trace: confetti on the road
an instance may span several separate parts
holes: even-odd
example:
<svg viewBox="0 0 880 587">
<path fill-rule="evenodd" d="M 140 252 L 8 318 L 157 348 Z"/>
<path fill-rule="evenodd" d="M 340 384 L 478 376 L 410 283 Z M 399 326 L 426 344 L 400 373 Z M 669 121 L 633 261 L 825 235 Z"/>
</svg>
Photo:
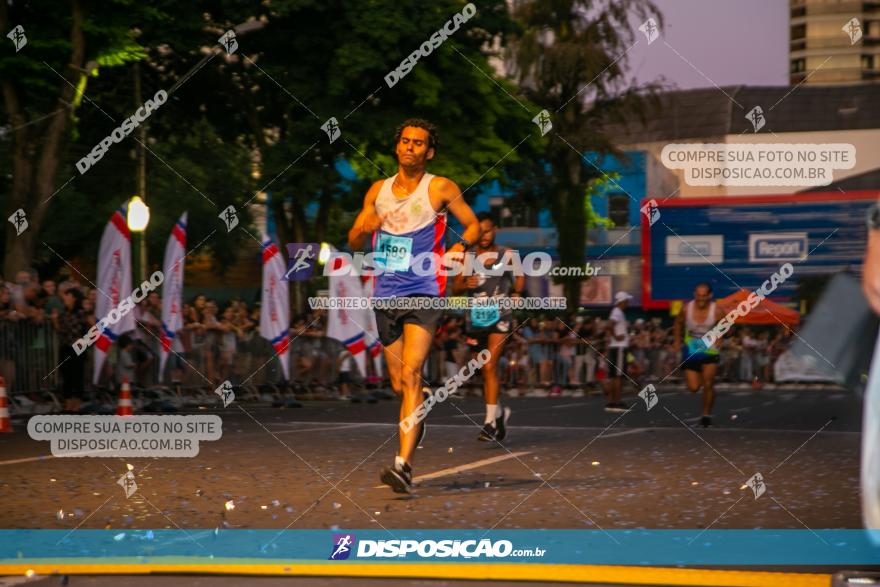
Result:
<svg viewBox="0 0 880 587">
<path fill-rule="evenodd" d="M 337 509 L 341 508 L 341 504 L 337 502 L 333 502 L 333 508 L 335 509 Z"/>
<path fill-rule="evenodd" d="M 267 510 L 268 508 L 268 506 L 266 505 L 261 505 L 260 508 L 262 510 Z"/>
<path fill-rule="evenodd" d="M 56 514 L 56 518 L 60 520 L 63 520 L 65 516 L 63 509 L 59 509 L 57 513 Z"/>
<path fill-rule="evenodd" d="M 593 466 L 597 466 L 600 465 L 600 462 L 598 461 L 594 461 L 591 463 Z"/>
<path fill-rule="evenodd" d="M 119 533 L 113 537 L 114 541 L 122 541 L 125 537 L 125 533 Z"/>
<path fill-rule="evenodd" d="M 225 504 L 225 509 L 228 510 L 233 510 L 235 507 L 234 501 L 232 500 L 228 500 Z"/>
</svg>

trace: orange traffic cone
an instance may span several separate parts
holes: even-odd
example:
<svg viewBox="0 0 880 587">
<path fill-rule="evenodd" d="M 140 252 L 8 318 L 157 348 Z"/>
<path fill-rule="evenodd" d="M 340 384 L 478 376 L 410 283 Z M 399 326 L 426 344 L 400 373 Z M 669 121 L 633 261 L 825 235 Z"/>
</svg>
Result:
<svg viewBox="0 0 880 587">
<path fill-rule="evenodd" d="M 4 378 L 0 376 L 0 433 L 12 433 L 13 431 L 9 414 L 5 382 Z"/>
<path fill-rule="evenodd" d="M 124 376 L 121 386 L 116 415 L 119 416 L 133 416 L 133 411 L 131 393 L 128 378 Z"/>
</svg>

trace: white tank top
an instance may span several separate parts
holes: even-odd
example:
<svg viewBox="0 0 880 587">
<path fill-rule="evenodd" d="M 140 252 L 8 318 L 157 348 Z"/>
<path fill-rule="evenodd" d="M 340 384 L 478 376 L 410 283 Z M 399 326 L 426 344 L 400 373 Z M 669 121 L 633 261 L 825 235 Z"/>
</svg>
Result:
<svg viewBox="0 0 880 587">
<path fill-rule="evenodd" d="M 436 213 L 432 207 L 429 195 L 429 185 L 434 176 L 425 172 L 414 192 L 404 198 L 397 198 L 392 191 L 394 176 L 384 180 L 375 202 L 375 208 L 380 217 L 384 217 L 380 229 L 374 233 L 373 249 L 384 261 L 386 270 L 375 278 L 374 296 L 380 298 L 415 295 L 430 296 L 444 296 L 446 288 L 446 274 L 440 271 L 441 267 L 437 262 L 433 272 L 414 272 L 412 263 L 423 263 L 425 258 L 434 259 L 442 257 L 445 251 L 446 212 Z"/>
<path fill-rule="evenodd" d="M 445 212 L 437 214 L 431 205 L 428 188 L 434 175 L 425 173 L 414 191 L 408 197 L 400 198 L 394 195 L 392 188 L 396 175 L 385 179 L 375 202 L 375 207 L 379 216 L 387 215 L 380 228 L 384 232 L 397 235 L 413 232 L 433 224 L 437 221 L 437 216 L 445 216 Z"/>
<path fill-rule="evenodd" d="M 701 337 L 714 327 L 715 323 L 715 301 L 711 302 L 705 320 L 701 323 L 696 322 L 693 311 L 694 302 L 690 301 L 687 305 L 686 310 L 686 326 L 687 334 L 693 337 L 697 338 Z"/>
</svg>

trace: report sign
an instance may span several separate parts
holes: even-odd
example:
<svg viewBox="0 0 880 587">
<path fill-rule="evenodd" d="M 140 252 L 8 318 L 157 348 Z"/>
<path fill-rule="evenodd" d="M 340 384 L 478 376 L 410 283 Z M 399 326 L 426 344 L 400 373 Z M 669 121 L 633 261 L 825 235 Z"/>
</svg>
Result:
<svg viewBox="0 0 880 587">
<path fill-rule="evenodd" d="M 716 298 L 724 297 L 740 289 L 754 290 L 784 263 L 793 263 L 793 276 L 779 286 L 771 298 L 782 302 L 796 297 L 798 284 L 803 277 L 828 275 L 847 270 L 860 272 L 867 238 L 866 211 L 880 196 L 880 190 L 851 192 L 815 192 L 776 196 L 731 196 L 704 198 L 655 198 L 657 210 L 652 224 L 644 214 L 642 224 L 642 273 L 643 307 L 663 309 L 673 300 L 691 299 L 696 284 L 707 281 L 712 287 Z M 641 204 L 651 201 L 649 196 Z"/>
<path fill-rule="evenodd" d="M 806 232 L 797 233 L 749 233 L 749 262 L 756 263 L 794 261 L 800 261 L 806 258 L 808 251 L 808 236 Z"/>
</svg>

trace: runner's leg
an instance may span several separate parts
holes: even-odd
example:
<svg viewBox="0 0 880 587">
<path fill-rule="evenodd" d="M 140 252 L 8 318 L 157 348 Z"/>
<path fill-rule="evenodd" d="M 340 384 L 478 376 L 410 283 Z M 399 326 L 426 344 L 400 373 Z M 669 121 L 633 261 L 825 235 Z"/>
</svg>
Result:
<svg viewBox="0 0 880 587">
<path fill-rule="evenodd" d="M 400 413 L 401 422 L 423 403 L 421 369 L 430 349 L 433 332 L 418 324 L 412 323 L 405 323 L 403 329 L 403 346 L 401 371 L 402 399 Z M 413 426 L 409 431 L 400 430 L 400 449 L 399 454 L 406 462 L 411 464 L 419 431 L 419 426 Z"/>
<path fill-rule="evenodd" d="M 484 381 L 484 399 L 486 405 L 493 405 L 497 406 L 499 403 L 499 384 L 497 368 L 498 361 L 502 354 L 506 335 L 501 333 L 492 333 L 488 335 L 488 341 L 486 347 L 490 354 L 489 360 L 482 368 L 482 373 Z"/>
<path fill-rule="evenodd" d="M 384 347 L 384 353 L 388 370 L 389 377 L 393 391 L 399 398 L 402 394 L 402 388 L 403 346 L 403 338 L 401 337 L 392 343 Z"/>
<path fill-rule="evenodd" d="M 687 389 L 692 393 L 696 393 L 700 388 L 703 382 L 700 371 L 689 369 L 684 369 L 685 379 L 686 379 Z"/>
<path fill-rule="evenodd" d="M 702 365 L 702 378 L 704 383 L 703 400 L 703 410 L 702 415 L 706 416 L 710 416 L 713 408 L 715 398 L 714 387 L 714 381 L 717 370 L 717 363 L 709 362 Z"/>
</svg>

